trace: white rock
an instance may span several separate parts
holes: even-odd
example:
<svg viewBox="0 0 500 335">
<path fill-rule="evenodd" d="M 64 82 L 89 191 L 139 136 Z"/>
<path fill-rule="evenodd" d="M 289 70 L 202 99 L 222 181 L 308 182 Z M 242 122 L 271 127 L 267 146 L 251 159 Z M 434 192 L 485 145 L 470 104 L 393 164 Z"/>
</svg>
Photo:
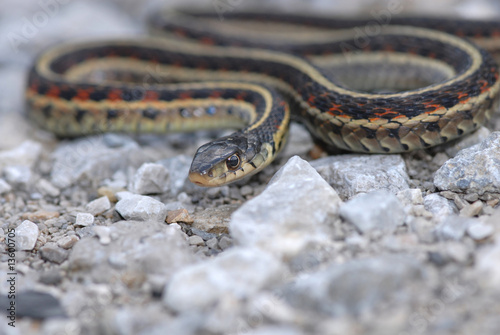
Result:
<svg viewBox="0 0 500 335">
<path fill-rule="evenodd" d="M 467 234 L 473 239 L 479 241 L 489 237 L 494 234 L 494 227 L 491 225 L 479 222 L 474 222 L 476 223 L 470 224 L 467 228 Z"/>
<path fill-rule="evenodd" d="M 373 230 L 379 230 L 388 233 L 394 232 L 398 226 L 404 224 L 405 215 L 404 208 L 396 196 L 385 190 L 381 190 L 361 195 L 360 195 L 344 203 L 340 208 L 340 216 L 353 225 L 362 233 L 366 233 Z"/>
<path fill-rule="evenodd" d="M 8 166 L 4 168 L 4 175 L 6 180 L 9 184 L 14 185 L 25 187 L 30 183 L 32 176 L 31 170 L 28 166 L 20 165 L 14 166 Z"/>
<path fill-rule="evenodd" d="M 62 142 L 53 154 L 54 164 L 51 173 L 51 183 L 55 186 L 61 189 L 65 188 L 77 182 L 84 182 L 97 185 L 102 180 L 110 177 L 119 170 L 127 166 L 137 166 L 143 163 L 147 158 L 136 142 L 125 136 L 122 145 L 118 147 L 109 147 L 106 142 L 104 136 L 94 136 L 67 142 Z"/>
<path fill-rule="evenodd" d="M 162 193 L 168 190 L 169 182 L 169 172 L 163 165 L 151 163 L 145 163 L 138 169 L 132 181 L 131 190 L 132 192 L 140 194 L 153 194 Z"/>
<path fill-rule="evenodd" d="M 25 220 L 15 229 L 16 233 L 16 244 L 17 250 L 32 250 L 35 246 L 39 233 L 39 229 L 37 225 L 29 220 Z"/>
<path fill-rule="evenodd" d="M 31 168 L 37 163 L 40 157 L 42 150 L 41 144 L 34 142 L 30 140 L 25 140 L 22 144 L 15 148 L 7 151 L 0 151 L 0 171 L 7 166 L 25 166 Z"/>
<path fill-rule="evenodd" d="M 109 227 L 105 226 L 95 226 L 93 229 L 99 239 L 99 241 L 102 245 L 106 245 L 110 243 L 111 241 L 111 231 Z"/>
<path fill-rule="evenodd" d="M 4 179 L 0 178 L 0 195 L 4 194 L 11 191 L 12 189 L 12 188 Z"/>
<path fill-rule="evenodd" d="M 274 257 L 257 249 L 241 248 L 235 248 L 227 251 L 215 258 L 202 263 L 188 266 L 173 275 L 171 281 L 167 284 L 163 298 L 165 305 L 178 312 L 192 312 L 209 308 L 222 297 L 232 296 L 238 299 L 244 299 L 279 281 L 285 272 L 283 265 Z"/>
<path fill-rule="evenodd" d="M 500 188 L 500 151 L 500 132 L 492 132 L 487 139 L 476 145 L 461 151 L 453 158 L 447 161 L 436 173 L 434 179 L 434 184 L 441 190 L 446 190 L 463 193 L 476 193 L 481 195 L 487 192 L 497 193 Z"/>
<path fill-rule="evenodd" d="M 422 190 L 418 189 L 407 189 L 405 190 L 399 191 L 396 195 L 403 205 L 419 205 L 423 204 Z"/>
<path fill-rule="evenodd" d="M 79 227 L 85 226 L 89 226 L 93 224 L 94 222 L 94 215 L 93 215 L 89 213 L 78 213 L 76 217 L 75 224 L 75 226 L 81 226 Z"/>
<path fill-rule="evenodd" d="M 96 199 L 87 204 L 85 208 L 87 212 L 88 212 L 93 215 L 96 215 L 101 214 L 111 208 L 111 204 L 107 196 L 103 196 L 101 197 Z"/>
<path fill-rule="evenodd" d="M 349 199 L 360 193 L 368 193 L 375 190 L 381 189 L 385 189 L 395 194 L 399 191 L 409 188 L 409 176 L 407 175 L 405 163 L 400 155 L 365 155 L 350 154 L 326 157 L 310 163 L 320 174 L 339 194 L 342 199 Z"/>
<path fill-rule="evenodd" d="M 426 210 L 433 214 L 434 218 L 439 222 L 441 222 L 447 217 L 458 213 L 458 210 L 453 202 L 437 194 L 430 194 L 424 197 L 424 206 Z"/>
<path fill-rule="evenodd" d="M 341 202 L 337 194 L 307 162 L 296 156 L 290 159 L 275 175 L 267 187 L 261 194 L 247 202 L 234 212 L 229 225 L 232 236 L 237 244 L 247 246 L 257 246 L 274 254 L 290 256 L 296 255 L 310 248 L 331 244 L 332 222 L 338 215 L 338 208 Z"/>
<path fill-rule="evenodd" d="M 168 211 L 165 205 L 161 202 L 152 198 L 151 197 L 133 194 L 126 194 L 129 192 L 120 192 L 117 195 L 122 198 L 117 203 L 115 207 L 116 210 L 124 219 L 129 220 L 146 221 L 150 220 L 159 221 L 164 221 Z"/>
</svg>

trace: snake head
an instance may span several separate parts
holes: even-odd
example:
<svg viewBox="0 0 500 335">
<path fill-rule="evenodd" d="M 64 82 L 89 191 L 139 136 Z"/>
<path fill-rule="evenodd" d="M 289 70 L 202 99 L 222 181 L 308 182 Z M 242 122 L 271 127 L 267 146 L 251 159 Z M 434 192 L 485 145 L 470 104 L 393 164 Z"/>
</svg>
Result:
<svg viewBox="0 0 500 335">
<path fill-rule="evenodd" d="M 199 148 L 193 159 L 189 174 L 190 181 L 201 186 L 219 186 L 227 184 L 253 174 L 259 171 L 266 165 L 262 166 L 262 146 L 260 142 L 249 137 L 237 133 L 232 135 L 220 138 L 204 145 Z"/>
</svg>

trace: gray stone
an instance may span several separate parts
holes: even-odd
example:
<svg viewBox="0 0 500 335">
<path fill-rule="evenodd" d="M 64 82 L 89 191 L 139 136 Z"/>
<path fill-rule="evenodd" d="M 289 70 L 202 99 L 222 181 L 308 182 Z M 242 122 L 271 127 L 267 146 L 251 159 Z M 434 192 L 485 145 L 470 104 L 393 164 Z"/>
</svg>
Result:
<svg viewBox="0 0 500 335">
<path fill-rule="evenodd" d="M 439 222 L 443 221 L 447 217 L 451 215 L 457 214 L 458 212 L 457 208 L 453 202 L 437 194 L 430 194 L 424 197 L 424 206 L 426 210 L 433 214 L 435 219 Z"/>
<path fill-rule="evenodd" d="M 402 205 L 396 196 L 385 190 L 380 190 L 371 193 L 360 195 L 344 203 L 340 208 L 340 216 L 348 222 L 352 224 L 362 233 L 366 233 L 376 229 L 387 233 L 391 233 L 395 231 L 397 227 L 403 224 L 405 219 L 405 213 Z"/>
<path fill-rule="evenodd" d="M 233 213 L 230 223 L 231 234 L 237 244 L 247 246 L 257 246 L 274 254 L 286 256 L 294 256 L 310 248 L 328 245 L 332 242 L 332 223 L 338 216 L 338 208 L 342 201 L 337 194 L 313 168 L 308 163 L 297 156 L 290 159 L 276 174 L 262 193 L 244 204 Z"/>
<path fill-rule="evenodd" d="M 54 243 L 50 242 L 49 242 L 44 245 L 44 246 L 40 248 L 40 251 L 42 259 L 55 263 L 60 264 L 65 261 L 68 257 L 69 254 L 67 250 L 61 248 Z"/>
<path fill-rule="evenodd" d="M 58 240 L 57 243 L 58 246 L 65 249 L 69 249 L 73 247 L 79 240 L 79 238 L 75 235 L 68 235 L 70 236 L 65 236 Z"/>
<path fill-rule="evenodd" d="M 192 313 L 198 310 L 208 309 L 222 297 L 232 296 L 237 299 L 245 299 L 259 291 L 279 282 L 285 271 L 283 264 L 271 255 L 254 248 L 235 248 L 222 253 L 217 257 L 205 262 L 188 266 L 173 275 L 171 281 L 167 284 L 163 298 L 164 304 L 174 311 Z"/>
<path fill-rule="evenodd" d="M 402 190 L 409 188 L 409 176 L 407 175 L 405 163 L 400 155 L 367 155 L 349 154 L 327 157 L 311 162 L 311 164 L 320 174 L 339 194 L 342 199 L 348 199 L 360 193 L 367 193 L 375 190 L 384 189 L 394 194 Z"/>
<path fill-rule="evenodd" d="M 107 196 L 103 196 L 101 197 L 96 199 L 87 204 L 85 208 L 87 212 L 88 212 L 92 215 L 98 215 L 103 213 L 111 208 L 111 204 L 108 197 Z"/>
<path fill-rule="evenodd" d="M 204 246 L 205 244 L 204 240 L 199 236 L 195 235 L 193 235 L 188 238 L 188 241 L 190 245 L 200 246 Z"/>
<path fill-rule="evenodd" d="M 169 172 L 163 165 L 151 163 L 145 163 L 138 169 L 135 175 L 132 180 L 132 184 L 130 188 L 132 192 L 140 194 L 155 194 L 162 193 L 167 191 L 169 186 Z"/>
<path fill-rule="evenodd" d="M 12 189 L 12 187 L 2 178 L 0 178 L 0 195 L 10 192 Z"/>
<path fill-rule="evenodd" d="M 211 249 L 217 249 L 218 245 L 218 241 L 216 237 L 214 237 L 206 241 L 206 245 Z"/>
<path fill-rule="evenodd" d="M 94 222 L 94 215 L 89 213 L 79 213 L 76 215 L 75 226 L 83 227 L 92 225 Z M 92 206 L 94 210 L 95 210 L 97 206 Z M 106 198 L 108 197 L 103 197 Z"/>
<path fill-rule="evenodd" d="M 220 239 L 218 243 L 219 248 L 223 250 L 225 250 L 233 246 L 233 240 L 230 236 L 226 235 L 223 235 Z"/>
<path fill-rule="evenodd" d="M 35 246 L 39 233 L 39 229 L 37 225 L 31 221 L 25 220 L 16 228 L 16 237 L 15 235 L 16 242 L 16 246 L 17 250 L 32 250 Z"/>
<path fill-rule="evenodd" d="M 66 314 L 59 300 L 52 295 L 47 293 L 31 290 L 23 290 L 16 293 L 16 316 L 36 319 L 41 320 L 51 318 L 57 318 L 66 317 Z M 0 295 L 0 305 L 2 309 L 7 308 L 10 302 L 6 295 Z M 39 307 L 43 306 L 43 308 Z"/>
<path fill-rule="evenodd" d="M 319 313 L 323 315 L 338 316 L 360 316 L 374 313 L 375 308 L 386 303 L 395 302 L 406 305 L 418 296 L 418 290 L 415 290 L 415 285 L 419 285 L 425 276 L 422 265 L 413 258 L 398 256 L 384 256 L 382 257 L 356 260 L 343 264 L 335 264 L 325 269 L 297 279 L 294 283 L 287 286 L 283 293 L 285 299 L 294 307 L 311 313 Z"/>
<path fill-rule="evenodd" d="M 476 193 L 481 195 L 487 192 L 497 193 L 500 188 L 500 151 L 500 132 L 493 132 L 487 139 L 476 145 L 461 151 L 453 158 L 447 161 L 436 173 L 434 179 L 434 183 L 438 189 L 462 193 Z"/>
<path fill-rule="evenodd" d="M 68 187 L 76 183 L 89 183 L 93 185 L 98 185 L 100 181 L 111 176 L 124 167 L 133 166 L 138 166 L 148 159 L 142 151 L 138 144 L 124 135 L 120 135 L 128 139 L 119 147 L 109 147 L 102 136 L 87 137 L 69 142 L 62 142 L 56 150 L 52 153 L 54 164 L 51 173 L 51 183 L 55 186 L 61 189 Z"/>
<path fill-rule="evenodd" d="M 118 201 L 115 207 L 116 211 L 126 220 L 146 221 L 151 220 L 164 222 L 168 211 L 165 205 L 161 202 L 150 197 L 128 193 L 129 192 L 120 192 L 116 195 L 122 199 Z"/>
<path fill-rule="evenodd" d="M 2 171 L 5 167 L 10 166 L 24 166 L 29 169 L 35 166 L 39 159 L 42 152 L 42 146 L 38 143 L 30 140 L 26 140 L 21 144 L 17 147 L 13 149 L 4 151 L 0 151 L 0 171 Z"/>
</svg>

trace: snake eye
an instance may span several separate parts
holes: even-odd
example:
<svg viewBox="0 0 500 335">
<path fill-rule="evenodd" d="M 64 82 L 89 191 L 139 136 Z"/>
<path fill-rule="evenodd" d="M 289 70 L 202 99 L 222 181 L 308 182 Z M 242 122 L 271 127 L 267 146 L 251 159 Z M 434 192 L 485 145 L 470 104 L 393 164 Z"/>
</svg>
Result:
<svg viewBox="0 0 500 335">
<path fill-rule="evenodd" d="M 226 165 L 229 170 L 236 170 L 240 165 L 241 160 L 238 154 L 234 154 L 228 158 L 226 162 Z"/>
</svg>

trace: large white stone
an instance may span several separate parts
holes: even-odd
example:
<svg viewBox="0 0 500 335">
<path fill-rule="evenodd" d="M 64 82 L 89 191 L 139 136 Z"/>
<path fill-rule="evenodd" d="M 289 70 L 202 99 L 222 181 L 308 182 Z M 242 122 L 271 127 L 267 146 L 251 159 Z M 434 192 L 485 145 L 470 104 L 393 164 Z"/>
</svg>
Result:
<svg viewBox="0 0 500 335">
<path fill-rule="evenodd" d="M 265 190 L 258 196 L 248 201 L 233 213 L 230 223 L 230 231 L 237 244 L 247 246 L 256 246 L 270 252 L 292 257 L 311 248 L 329 245 L 332 239 L 332 226 L 334 221 L 338 216 L 338 210 L 341 200 L 333 188 L 311 167 L 309 163 L 296 156 L 290 159 L 275 175 Z"/>
</svg>

